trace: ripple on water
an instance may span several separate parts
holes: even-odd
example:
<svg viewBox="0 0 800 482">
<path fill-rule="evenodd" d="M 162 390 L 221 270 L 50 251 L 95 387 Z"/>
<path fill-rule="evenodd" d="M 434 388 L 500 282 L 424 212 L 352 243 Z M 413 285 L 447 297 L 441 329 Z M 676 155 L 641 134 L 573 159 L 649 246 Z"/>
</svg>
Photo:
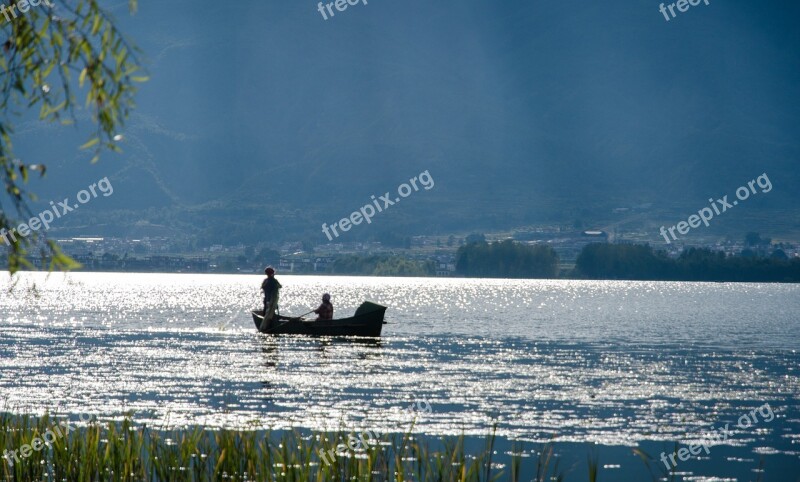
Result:
<svg viewBox="0 0 800 482">
<path fill-rule="evenodd" d="M 698 432 L 736 419 L 767 401 L 777 414 L 775 421 L 737 433 L 729 444 L 746 443 L 764 454 L 785 450 L 797 441 L 798 347 L 798 327 L 792 316 L 800 311 L 798 288 L 786 285 L 687 283 L 354 278 L 282 276 L 284 312 L 300 314 L 315 306 L 322 291 L 332 292 L 338 314 L 348 315 L 366 298 L 390 306 L 384 340 L 373 343 L 291 337 L 271 338 L 255 334 L 247 311 L 257 306 L 260 277 L 213 275 L 74 274 L 67 277 L 26 275 L 11 294 L 1 285 L 0 389 L 8 407 L 39 414 L 48 409 L 113 417 L 132 410 L 135 420 L 157 426 L 197 424 L 243 428 L 328 428 L 366 426 L 383 432 L 413 430 L 429 434 L 484 435 L 496 424 L 498 435 L 525 441 L 558 440 L 635 446 L 640 441 L 692 440 Z M 415 400 L 430 403 L 431 413 L 408 411 Z"/>
</svg>

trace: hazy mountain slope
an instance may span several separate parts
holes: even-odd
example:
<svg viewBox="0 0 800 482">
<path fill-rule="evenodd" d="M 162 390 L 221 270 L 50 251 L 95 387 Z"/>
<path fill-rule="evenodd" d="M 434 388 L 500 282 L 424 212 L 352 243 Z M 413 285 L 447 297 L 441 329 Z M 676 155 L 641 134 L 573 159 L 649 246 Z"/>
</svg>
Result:
<svg viewBox="0 0 800 482">
<path fill-rule="evenodd" d="M 794 24 L 800 5 L 786 1 L 749 2 L 742 0 L 701 4 L 667 23 L 654 2 L 482 2 L 369 1 L 323 21 L 313 2 L 218 2 L 177 0 L 143 5 L 132 19 L 122 7 L 114 12 L 149 60 L 152 80 L 142 88 L 137 112 L 128 125 L 124 155 L 109 155 L 92 167 L 76 149 L 87 134 L 28 123 L 17 144 L 19 153 L 51 164 L 51 179 L 35 186 L 45 200 L 66 196 L 101 177 L 111 176 L 116 194 L 90 207 L 102 219 L 104 210 L 128 209 L 130 220 L 148 219 L 147 207 L 173 211 L 176 231 L 190 230 L 219 213 L 224 222 L 259 227 L 280 222 L 285 235 L 319 231 L 319 224 L 338 220 L 369 200 L 427 169 L 436 181 L 435 189 L 415 195 L 386 216 L 385 226 L 407 226 L 410 231 L 479 227 L 547 220 L 600 216 L 616 206 L 650 203 L 659 211 L 700 209 L 710 196 L 720 196 L 767 171 L 776 189 L 751 204 L 767 220 L 778 206 L 797 216 L 800 175 L 798 168 L 798 31 Z"/>
</svg>

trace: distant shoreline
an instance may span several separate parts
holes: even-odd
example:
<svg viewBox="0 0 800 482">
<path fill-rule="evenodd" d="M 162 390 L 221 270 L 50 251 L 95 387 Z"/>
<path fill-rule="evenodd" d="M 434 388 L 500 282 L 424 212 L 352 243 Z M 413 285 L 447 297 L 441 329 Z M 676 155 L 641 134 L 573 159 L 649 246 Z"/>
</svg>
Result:
<svg viewBox="0 0 800 482">
<path fill-rule="evenodd" d="M 639 279 L 615 278 L 589 278 L 573 276 L 564 276 L 552 278 L 528 278 L 494 277 L 444 276 L 421 276 L 381 275 L 350 273 L 327 273 L 323 272 L 313 273 L 307 273 L 279 272 L 277 276 L 340 277 L 369 278 L 398 278 L 421 279 L 439 279 L 443 280 L 454 279 L 497 280 L 525 280 L 548 281 L 633 281 L 648 282 L 652 281 L 663 282 L 708 283 L 740 283 L 763 284 L 796 284 L 800 281 L 759 281 L 737 280 L 708 280 L 643 278 Z M 51 274 L 70 273 L 81 273 L 90 274 L 95 273 L 138 274 L 173 274 L 196 275 L 236 275 L 264 277 L 260 272 L 249 273 L 245 272 L 209 272 L 177 271 L 139 271 L 131 270 L 127 271 L 115 270 L 76 270 L 68 272 L 53 272 L 22 270 L 18 273 L 47 273 Z M 8 274 L 8 269 L 4 269 L 0 271 Z"/>
<path fill-rule="evenodd" d="M 599 242 L 586 244 L 574 259 L 563 260 L 551 246 L 545 243 L 528 244 L 508 240 L 492 243 L 480 240 L 462 246 L 451 256 L 421 256 L 408 253 L 343 253 L 337 256 L 325 256 L 309 252 L 295 258 L 275 252 L 268 256 L 255 258 L 242 255 L 234 259 L 226 258 L 214 259 L 181 255 L 153 255 L 142 257 L 121 257 L 106 252 L 103 256 L 75 255 L 76 264 L 87 272 L 137 273 L 238 274 L 260 275 L 263 266 L 272 264 L 279 274 L 323 276 L 405 277 L 422 278 L 617 280 L 705 282 L 800 283 L 800 258 L 796 254 L 788 255 L 781 249 L 755 245 L 734 255 L 707 248 L 686 247 L 676 258 L 647 244 L 618 244 Z M 32 260 L 33 269 L 42 269 L 47 260 Z"/>
</svg>

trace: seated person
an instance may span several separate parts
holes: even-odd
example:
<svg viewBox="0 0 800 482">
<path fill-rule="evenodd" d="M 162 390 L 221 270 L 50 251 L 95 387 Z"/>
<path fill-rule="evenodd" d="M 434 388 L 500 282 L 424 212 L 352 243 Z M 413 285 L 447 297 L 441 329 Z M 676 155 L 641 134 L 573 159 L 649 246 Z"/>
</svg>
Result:
<svg viewBox="0 0 800 482">
<path fill-rule="evenodd" d="M 330 300 L 330 294 L 326 293 L 322 297 L 322 303 L 318 309 L 314 310 L 314 313 L 318 314 L 317 321 L 322 320 L 333 320 L 333 306 Z"/>
</svg>

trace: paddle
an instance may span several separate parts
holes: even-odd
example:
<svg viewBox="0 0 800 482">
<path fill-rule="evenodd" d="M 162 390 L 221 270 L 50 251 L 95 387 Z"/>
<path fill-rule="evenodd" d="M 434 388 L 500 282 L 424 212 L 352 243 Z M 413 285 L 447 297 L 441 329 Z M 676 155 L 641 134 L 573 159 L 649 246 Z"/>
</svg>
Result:
<svg viewBox="0 0 800 482">
<path fill-rule="evenodd" d="M 293 317 L 289 319 L 291 320 L 299 320 L 304 316 L 305 316 L 314 312 L 316 310 L 312 310 L 308 312 L 303 314 L 297 317 Z"/>
<path fill-rule="evenodd" d="M 292 317 L 287 319 L 281 323 L 278 324 L 269 330 L 262 333 L 270 333 L 272 332 L 279 327 L 283 325 L 292 321 L 299 321 L 302 317 L 314 312 L 316 310 L 312 310 L 308 312 L 301 315 L 297 317 Z"/>
</svg>

